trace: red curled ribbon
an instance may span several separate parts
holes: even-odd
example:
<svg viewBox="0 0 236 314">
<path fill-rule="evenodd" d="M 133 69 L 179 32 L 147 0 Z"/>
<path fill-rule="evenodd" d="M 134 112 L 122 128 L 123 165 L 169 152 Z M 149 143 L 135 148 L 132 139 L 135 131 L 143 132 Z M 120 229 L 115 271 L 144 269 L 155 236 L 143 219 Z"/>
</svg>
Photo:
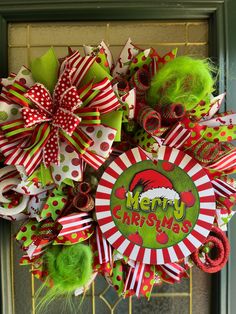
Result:
<svg viewBox="0 0 236 314">
<path fill-rule="evenodd" d="M 209 273 L 214 273 L 220 271 L 224 267 L 227 262 L 229 256 L 230 250 L 230 245 L 227 237 L 223 231 L 219 227 L 213 226 L 210 234 L 206 240 L 205 244 L 210 248 L 210 251 L 204 253 L 204 257 L 201 257 L 201 253 L 203 253 L 203 247 L 200 248 L 193 253 L 192 253 L 191 257 L 193 261 L 196 265 L 199 268 L 203 271 Z"/>
<path fill-rule="evenodd" d="M 131 78 L 129 83 L 130 83 L 131 86 L 136 88 L 136 93 L 137 97 L 139 97 L 143 96 L 145 92 L 149 89 L 150 85 L 150 74 L 147 70 L 141 69 L 140 69 L 135 72 L 135 73 Z"/>
<path fill-rule="evenodd" d="M 155 108 L 156 111 L 160 113 L 162 121 L 162 125 L 164 126 L 168 126 L 172 125 L 183 118 L 186 112 L 185 108 L 180 104 L 176 104 L 172 103 L 174 104 L 158 105 Z"/>
<path fill-rule="evenodd" d="M 150 107 L 142 103 L 138 103 L 136 107 L 136 112 L 135 114 L 137 118 L 138 123 L 143 127 L 145 131 L 151 134 L 155 135 L 155 133 L 157 133 L 161 126 L 161 118 L 160 114 Z"/>
</svg>

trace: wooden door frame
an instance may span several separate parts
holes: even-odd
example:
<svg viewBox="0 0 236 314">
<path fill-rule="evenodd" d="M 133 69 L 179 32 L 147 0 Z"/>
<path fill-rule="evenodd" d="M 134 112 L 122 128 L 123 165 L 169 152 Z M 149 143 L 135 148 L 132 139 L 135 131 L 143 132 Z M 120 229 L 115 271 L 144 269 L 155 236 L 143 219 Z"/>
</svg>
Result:
<svg viewBox="0 0 236 314">
<path fill-rule="evenodd" d="M 209 54 L 219 67 L 219 82 L 218 89 L 221 94 L 232 82 L 226 78 L 232 69 L 231 64 L 232 57 L 234 50 L 230 45 L 232 45 L 231 35 L 229 31 L 230 25 L 235 23 L 234 18 L 229 19 L 227 12 L 236 7 L 231 0 L 226 1 L 222 0 L 194 0 L 171 1 L 169 0 L 128 0 L 113 1 L 107 0 L 100 1 L 60 0 L 32 0 L 29 2 L 26 0 L 1 0 L 0 7 L 0 77 L 6 77 L 8 73 L 8 23 L 21 22 L 74 21 L 96 21 L 155 20 L 162 20 L 205 19 L 209 20 Z M 231 309 L 236 308 L 235 299 L 230 297 L 230 291 L 236 289 L 236 280 L 232 280 L 232 274 L 230 272 L 231 265 L 235 265 L 236 259 L 236 249 L 233 248 L 230 261 L 227 266 L 223 271 L 212 276 L 212 313 L 217 314 L 231 314 Z M 3 314 L 12 314 L 11 284 L 10 249 L 10 223 L 0 219 L 0 261 L 1 267 L 0 306 Z M 233 241 L 236 237 L 234 229 L 236 225 L 235 220 L 231 225 L 229 232 L 229 238 Z M 236 97 L 236 91 L 232 87 L 232 95 Z M 229 93 L 228 99 L 233 100 Z"/>
</svg>

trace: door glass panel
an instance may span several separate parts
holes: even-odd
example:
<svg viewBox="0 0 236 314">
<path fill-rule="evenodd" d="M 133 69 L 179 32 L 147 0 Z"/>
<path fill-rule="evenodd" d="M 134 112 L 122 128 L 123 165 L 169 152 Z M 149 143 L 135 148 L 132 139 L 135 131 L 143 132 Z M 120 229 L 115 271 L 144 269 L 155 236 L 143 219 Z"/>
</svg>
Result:
<svg viewBox="0 0 236 314">
<path fill-rule="evenodd" d="M 116 60 L 122 47 L 129 36 L 135 44 L 141 47 L 155 47 L 161 56 L 177 46 L 179 55 L 187 54 L 192 56 L 203 57 L 208 57 L 208 21 L 147 21 L 139 21 L 137 22 L 113 22 L 53 23 L 9 24 L 9 71 L 17 72 L 22 64 L 29 66 L 31 60 L 43 54 L 52 45 L 55 49 L 59 58 L 66 55 L 68 46 L 78 49 L 82 52 L 83 44 L 97 45 L 102 39 L 109 45 Z M 46 312 L 50 314 L 62 313 L 63 305 L 66 313 L 72 313 L 127 314 L 139 313 L 184 314 L 206 314 L 210 313 L 210 304 L 211 276 L 200 272 L 196 267 L 191 271 L 189 279 L 183 279 L 181 283 L 173 285 L 165 284 L 154 288 L 150 302 L 143 297 L 126 299 L 119 298 L 113 288 L 108 286 L 104 278 L 98 277 L 84 298 L 81 304 L 81 298 L 73 298 L 74 309 L 67 308 L 63 298 L 56 301 L 49 305 Z M 12 295 L 14 314 L 29 313 L 36 314 L 35 294 L 41 283 L 32 276 L 27 266 L 18 266 L 18 262 L 22 253 L 13 238 L 21 223 L 12 223 L 11 247 Z"/>
</svg>

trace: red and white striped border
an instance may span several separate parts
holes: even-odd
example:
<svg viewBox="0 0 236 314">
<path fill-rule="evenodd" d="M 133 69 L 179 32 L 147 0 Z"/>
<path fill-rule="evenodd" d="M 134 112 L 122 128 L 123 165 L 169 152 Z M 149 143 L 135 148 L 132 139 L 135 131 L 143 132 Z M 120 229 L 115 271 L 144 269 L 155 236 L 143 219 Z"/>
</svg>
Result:
<svg viewBox="0 0 236 314">
<path fill-rule="evenodd" d="M 147 264 L 163 264 L 175 262 L 189 255 L 194 251 L 201 246 L 204 242 L 210 231 L 214 220 L 216 204 L 215 203 L 215 196 L 213 188 L 209 178 L 201 166 L 190 156 L 175 148 L 163 146 L 159 149 L 157 159 L 168 161 L 175 164 L 188 174 L 193 181 L 198 191 L 199 195 L 200 206 L 198 219 L 194 227 L 187 237 L 173 246 L 161 249 L 153 249 L 141 247 L 130 241 L 122 235 L 113 220 L 110 207 L 110 196 L 115 182 L 124 171 L 135 163 L 149 159 L 143 151 L 139 148 L 134 148 L 124 153 L 114 160 L 106 170 L 102 176 L 97 189 L 96 198 L 96 211 L 97 219 L 104 236 L 112 246 L 122 254 L 134 260 Z"/>
</svg>

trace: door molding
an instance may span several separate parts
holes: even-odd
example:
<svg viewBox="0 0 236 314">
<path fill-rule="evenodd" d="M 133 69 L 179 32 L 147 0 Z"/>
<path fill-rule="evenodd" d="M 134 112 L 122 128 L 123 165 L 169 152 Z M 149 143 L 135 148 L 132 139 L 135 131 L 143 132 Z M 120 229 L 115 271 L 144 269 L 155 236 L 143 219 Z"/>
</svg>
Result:
<svg viewBox="0 0 236 314">
<path fill-rule="evenodd" d="M 8 73 L 8 23 L 21 22 L 66 21 L 80 21 L 139 20 L 162 20 L 207 19 L 209 22 L 209 54 L 219 67 L 219 80 L 218 89 L 221 94 L 230 84 L 229 79 L 225 79 L 228 75 L 231 60 L 226 48 L 229 49 L 229 41 L 232 36 L 227 36 L 226 32 L 234 21 L 228 20 L 226 15 L 228 2 L 228 10 L 232 7 L 236 7 L 230 0 L 226 1 L 222 0 L 197 0 L 193 1 L 187 0 L 178 1 L 162 0 L 151 1 L 139 0 L 133 1 L 121 0 L 118 2 L 111 2 L 110 0 L 96 1 L 86 0 L 88 1 L 44 0 L 31 0 L 30 3 L 26 0 L 1 0 L 0 7 L 0 77 L 6 77 Z M 11 229 L 10 223 L 0 218 L 0 261 L 1 267 L 0 306 L 3 314 L 13 314 L 12 298 L 11 291 L 11 280 L 10 245 L 11 247 L 10 234 Z M 212 275 L 211 307 L 214 314 L 230 314 L 233 302 L 230 297 L 229 291 L 236 288 L 236 279 L 230 281 L 230 268 L 236 264 L 236 248 L 232 248 L 230 261 L 222 272 Z M 236 239 L 236 223 L 234 220 L 229 231 L 229 237 L 233 244 L 233 235 Z M 236 91 L 234 91 L 234 95 L 236 100 Z M 234 99 L 229 95 L 228 99 Z"/>
</svg>

